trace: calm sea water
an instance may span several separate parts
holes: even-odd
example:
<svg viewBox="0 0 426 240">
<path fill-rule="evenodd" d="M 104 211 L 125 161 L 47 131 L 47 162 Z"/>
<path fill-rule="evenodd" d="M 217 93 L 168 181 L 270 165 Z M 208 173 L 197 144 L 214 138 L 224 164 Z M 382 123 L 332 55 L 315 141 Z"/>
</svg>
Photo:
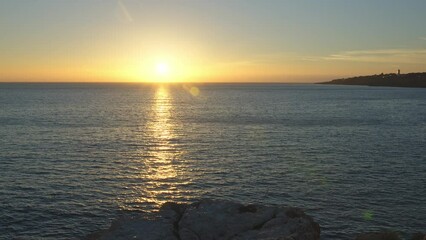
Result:
<svg viewBox="0 0 426 240">
<path fill-rule="evenodd" d="M 426 89 L 367 87 L 350 86 L 233 84 L 170 86 L 127 84 L 0 84 L 0 239 L 60 239 L 79 238 L 98 229 L 105 228 L 118 216 L 136 211 L 155 211 L 161 203 L 168 201 L 190 202 L 202 198 L 226 199 L 249 203 L 277 204 L 301 207 L 318 221 L 322 228 L 322 239 L 353 239 L 356 233 L 384 229 L 392 229 L 410 233 L 426 230 Z"/>
</svg>

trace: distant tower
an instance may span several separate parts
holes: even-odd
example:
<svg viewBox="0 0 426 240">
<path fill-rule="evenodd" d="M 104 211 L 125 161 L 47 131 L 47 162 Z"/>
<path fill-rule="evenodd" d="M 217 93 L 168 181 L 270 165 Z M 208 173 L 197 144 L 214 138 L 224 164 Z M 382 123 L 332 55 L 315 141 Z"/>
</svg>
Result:
<svg viewBox="0 0 426 240">
<path fill-rule="evenodd" d="M 398 69 L 398 75 L 400 75 L 400 69 Z"/>
</svg>

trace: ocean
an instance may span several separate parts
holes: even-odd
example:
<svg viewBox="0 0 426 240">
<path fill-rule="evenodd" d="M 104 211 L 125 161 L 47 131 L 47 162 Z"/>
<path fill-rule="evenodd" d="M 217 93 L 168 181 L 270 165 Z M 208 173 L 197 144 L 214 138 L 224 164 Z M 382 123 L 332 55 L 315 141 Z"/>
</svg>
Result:
<svg viewBox="0 0 426 240">
<path fill-rule="evenodd" d="M 109 227 L 111 221 L 120 216 L 143 212 L 154 213 L 166 201 L 189 202 L 204 198 L 223 199 L 247 203 L 294 206 L 302 208 L 321 225 L 321 239 L 353 239 L 358 233 L 385 229 L 399 231 L 406 235 L 426 229 L 426 89 L 302 84 L 32 84 L 0 84 L 0 239 L 78 239 L 94 231 Z"/>
</svg>

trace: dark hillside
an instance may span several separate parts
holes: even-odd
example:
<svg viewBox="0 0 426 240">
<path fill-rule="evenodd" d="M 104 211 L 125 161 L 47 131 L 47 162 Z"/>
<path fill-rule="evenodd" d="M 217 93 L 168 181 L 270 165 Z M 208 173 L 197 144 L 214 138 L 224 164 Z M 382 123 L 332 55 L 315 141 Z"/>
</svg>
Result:
<svg viewBox="0 0 426 240">
<path fill-rule="evenodd" d="M 422 73 L 395 74 L 385 74 L 365 76 L 354 77 L 341 79 L 337 79 L 327 82 L 319 83 L 322 84 L 328 84 L 351 85 L 355 85 L 378 86 L 403 87 L 413 87 L 426 88 L 426 72 Z"/>
</svg>

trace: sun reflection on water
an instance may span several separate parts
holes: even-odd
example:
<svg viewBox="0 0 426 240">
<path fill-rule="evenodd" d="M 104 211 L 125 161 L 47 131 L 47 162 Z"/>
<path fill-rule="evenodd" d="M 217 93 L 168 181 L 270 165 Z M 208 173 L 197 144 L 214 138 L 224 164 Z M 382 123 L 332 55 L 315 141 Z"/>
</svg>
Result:
<svg viewBox="0 0 426 240">
<path fill-rule="evenodd" d="M 148 174 L 146 177 L 154 181 L 157 180 L 163 180 L 173 178 L 178 175 L 172 165 L 173 160 L 178 157 L 180 153 L 176 147 L 171 142 L 172 139 L 176 137 L 174 133 L 174 127 L 171 118 L 171 113 L 172 107 L 171 98 L 168 91 L 165 87 L 159 87 L 156 92 L 152 109 L 152 120 L 148 123 L 147 131 L 151 136 L 154 145 L 152 150 L 153 158 L 147 160 L 146 165 Z"/>
<path fill-rule="evenodd" d="M 137 199 L 130 200 L 134 203 L 142 205 L 150 205 L 156 207 L 165 202 L 180 199 L 184 196 L 179 186 L 188 182 L 182 172 L 181 159 L 183 153 L 180 147 L 177 143 L 179 128 L 173 118 L 173 99 L 167 87 L 163 86 L 159 86 L 156 90 L 153 100 L 152 106 L 149 114 L 149 120 L 144 131 L 145 139 L 149 142 L 147 150 L 145 149 L 141 159 L 143 167 L 140 168 L 140 178 L 143 182 L 140 187 L 138 196 L 133 196 Z"/>
</svg>

